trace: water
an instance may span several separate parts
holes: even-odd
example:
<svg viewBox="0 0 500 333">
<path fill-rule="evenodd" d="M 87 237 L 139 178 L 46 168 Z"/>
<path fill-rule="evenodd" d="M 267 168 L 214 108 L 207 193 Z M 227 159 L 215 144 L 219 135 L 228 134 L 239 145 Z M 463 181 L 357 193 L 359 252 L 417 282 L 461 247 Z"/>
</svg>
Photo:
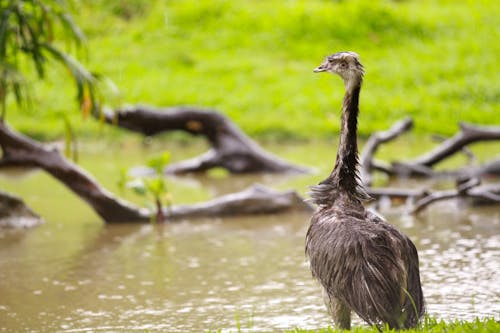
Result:
<svg viewBox="0 0 500 333">
<path fill-rule="evenodd" d="M 0 186 L 13 192 L 24 194 L 30 204 L 46 218 L 46 224 L 32 230 L 0 231 L 0 332 L 201 332 L 220 329 L 224 332 L 235 331 L 269 332 L 296 328 L 319 328 L 331 324 L 323 305 L 319 286 L 312 280 L 304 255 L 304 238 L 310 215 L 306 213 L 267 216 L 196 220 L 164 225 L 104 225 L 84 204 L 46 175 L 37 172 L 20 179 L 1 179 Z M 477 316 L 500 318 L 500 292 L 497 275 L 500 270 L 500 209 L 491 207 L 469 208 L 454 201 L 433 205 L 417 218 L 404 215 L 401 208 L 384 208 L 382 212 L 389 220 L 412 238 L 420 253 L 423 287 L 430 315 L 445 319 L 471 319 Z M 314 184 L 329 167 L 328 163 L 316 163 L 332 149 L 324 145 L 310 147 L 298 145 L 289 148 L 277 147 L 285 155 L 296 156 L 307 150 L 313 165 L 320 166 L 319 174 L 292 178 L 269 176 L 222 177 L 214 176 L 170 180 L 177 202 L 195 201 L 239 189 L 256 181 L 282 189 L 294 187 L 304 192 L 307 184 Z M 88 159 L 83 160 L 99 179 L 114 190 L 116 167 L 144 157 L 144 150 L 134 146 L 128 149 L 126 156 L 118 151 L 103 162 L 100 150 L 87 152 Z M 183 159 L 204 147 L 179 149 L 176 155 Z"/>
</svg>

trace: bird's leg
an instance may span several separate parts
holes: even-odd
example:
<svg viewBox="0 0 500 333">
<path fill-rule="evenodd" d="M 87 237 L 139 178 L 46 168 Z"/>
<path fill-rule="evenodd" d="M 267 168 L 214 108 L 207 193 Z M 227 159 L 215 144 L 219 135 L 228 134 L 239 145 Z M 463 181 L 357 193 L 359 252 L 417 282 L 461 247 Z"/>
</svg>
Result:
<svg viewBox="0 0 500 333">
<path fill-rule="evenodd" d="M 330 315 L 331 315 L 334 322 L 336 326 L 340 329 L 350 330 L 351 322 L 351 311 L 349 307 L 345 303 L 339 299 L 333 296 L 328 295 L 325 290 L 323 294 L 326 306 Z"/>
<path fill-rule="evenodd" d="M 339 328 L 348 330 L 350 329 L 351 321 L 351 312 L 349 307 L 343 302 L 337 299 L 336 299 L 332 305 L 333 305 L 332 317 L 334 321 Z"/>
</svg>

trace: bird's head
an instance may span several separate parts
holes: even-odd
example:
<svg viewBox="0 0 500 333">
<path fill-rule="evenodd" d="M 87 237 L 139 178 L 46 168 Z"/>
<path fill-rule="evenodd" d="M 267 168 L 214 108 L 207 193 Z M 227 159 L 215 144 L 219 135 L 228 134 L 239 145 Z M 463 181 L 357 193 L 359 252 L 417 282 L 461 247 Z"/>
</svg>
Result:
<svg viewBox="0 0 500 333">
<path fill-rule="evenodd" d="M 314 69 L 314 73 L 323 72 L 328 72 L 332 73 L 337 74 L 342 78 L 347 86 L 349 86 L 353 83 L 360 83 L 362 79 L 364 74 L 364 70 L 362 65 L 359 60 L 359 56 L 354 52 L 339 52 L 332 55 L 326 57 L 324 61 L 321 65 Z"/>
</svg>

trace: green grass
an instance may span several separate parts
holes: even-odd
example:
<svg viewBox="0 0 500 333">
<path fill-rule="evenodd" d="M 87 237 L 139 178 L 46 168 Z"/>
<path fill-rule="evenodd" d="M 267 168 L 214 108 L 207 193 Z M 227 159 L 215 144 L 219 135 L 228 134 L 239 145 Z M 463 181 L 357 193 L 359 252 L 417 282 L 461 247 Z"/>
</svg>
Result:
<svg viewBox="0 0 500 333">
<path fill-rule="evenodd" d="M 390 332 L 400 332 L 441 333 L 484 333 L 489 332 L 493 333 L 500 331 L 500 323 L 491 318 L 487 319 L 477 319 L 470 321 L 462 321 L 458 320 L 450 322 L 446 322 L 441 320 L 426 318 L 425 322 L 418 329 L 400 330 L 401 331 L 392 330 L 386 327 L 380 331 L 375 327 L 355 327 L 350 330 L 350 332 L 357 333 L 367 333 Z M 317 330 L 307 330 L 297 329 L 289 331 L 285 333 L 327 333 L 342 332 L 342 330 L 337 330 L 331 327 Z"/>
<path fill-rule="evenodd" d="M 401 331 L 392 330 L 387 327 L 379 331 L 376 327 L 354 327 L 349 331 L 338 330 L 331 327 L 323 328 L 314 330 L 310 330 L 297 328 L 293 330 L 281 331 L 284 333 L 332 333 L 341 332 L 364 333 L 404 332 L 427 333 L 494 333 L 500 331 L 500 322 L 496 321 L 492 318 L 484 319 L 477 319 L 470 321 L 462 321 L 458 320 L 450 322 L 446 322 L 442 320 L 438 320 L 427 317 L 418 329 L 400 330 Z M 235 332 L 243 332 L 240 328 Z M 251 330 L 245 330 L 245 332 L 253 332 Z"/>
<path fill-rule="evenodd" d="M 342 50 L 352 50 L 359 53 L 367 71 L 361 102 L 360 133 L 367 136 L 371 131 L 385 128 L 396 119 L 409 115 L 416 119 L 416 132 L 454 133 L 458 120 L 486 124 L 500 123 L 499 57 L 500 51 L 500 4 L 497 0 L 467 1 L 428 0 L 396 1 L 363 0 L 353 1 L 284 1 L 280 0 L 258 1 L 203 1 L 95 0 L 79 3 L 75 16 L 88 37 L 89 47 L 88 67 L 110 78 L 120 88 L 120 95 L 108 98 L 109 104 L 140 103 L 160 106 L 193 105 L 216 109 L 228 115 L 249 134 L 261 138 L 324 138 L 338 132 L 343 85 L 340 78 L 312 73 L 312 69 L 320 63 L 325 55 Z M 57 137 L 62 135 L 64 126 L 59 114 L 69 112 L 79 134 L 101 135 L 100 126 L 91 121 L 80 123 L 81 118 L 74 103 L 75 92 L 64 70 L 56 68 L 50 73 L 48 83 L 33 82 L 32 86 L 36 96 L 31 111 L 19 112 L 9 109 L 8 120 L 20 130 L 39 137 Z"/>
</svg>

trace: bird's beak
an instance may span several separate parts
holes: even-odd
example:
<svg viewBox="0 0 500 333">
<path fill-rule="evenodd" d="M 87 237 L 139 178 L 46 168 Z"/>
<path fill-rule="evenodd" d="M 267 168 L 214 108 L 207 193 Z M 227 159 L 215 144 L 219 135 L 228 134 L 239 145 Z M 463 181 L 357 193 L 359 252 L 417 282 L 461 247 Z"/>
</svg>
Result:
<svg viewBox="0 0 500 333">
<path fill-rule="evenodd" d="M 327 71 L 328 67 L 328 63 L 326 62 L 322 64 L 313 70 L 314 73 L 317 73 Z"/>
</svg>

